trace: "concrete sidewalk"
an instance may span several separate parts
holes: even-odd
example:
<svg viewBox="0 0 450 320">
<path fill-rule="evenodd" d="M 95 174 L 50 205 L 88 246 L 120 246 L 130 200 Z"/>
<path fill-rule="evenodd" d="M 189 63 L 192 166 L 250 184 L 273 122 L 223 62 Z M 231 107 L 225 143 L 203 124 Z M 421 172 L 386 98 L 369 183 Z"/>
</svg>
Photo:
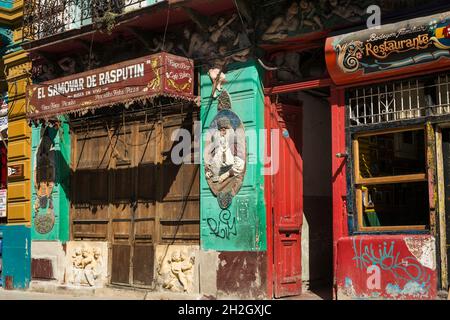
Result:
<svg viewBox="0 0 450 320">
<path fill-rule="evenodd" d="M 73 290 L 60 288 L 53 290 L 48 290 L 45 292 L 40 292 L 36 291 L 36 288 L 27 290 L 6 290 L 0 287 L 0 300 L 209 300 L 210 298 L 199 295 L 174 293 L 155 292 L 140 290 L 131 290 L 112 288 L 107 288 L 84 290 Z M 323 298 L 310 292 L 306 292 L 302 296 L 286 298 L 290 300 L 323 300 Z M 229 297 L 218 300 L 239 300 L 238 298 L 232 297 Z"/>
<path fill-rule="evenodd" d="M 102 288 L 82 287 L 75 287 L 68 285 L 60 285 L 59 283 L 50 281 L 31 281 L 29 289 L 25 290 L 6 290 L 0 287 L 0 300 L 212 300 L 216 298 L 204 296 L 200 294 L 193 294 L 155 291 L 151 291 L 143 289 L 113 286 L 107 286 Z M 307 291 L 300 296 L 284 298 L 280 300 L 323 300 L 328 298 L 321 291 L 313 292 Z M 239 297 L 229 296 L 220 298 L 217 300 L 239 300 Z"/>
</svg>

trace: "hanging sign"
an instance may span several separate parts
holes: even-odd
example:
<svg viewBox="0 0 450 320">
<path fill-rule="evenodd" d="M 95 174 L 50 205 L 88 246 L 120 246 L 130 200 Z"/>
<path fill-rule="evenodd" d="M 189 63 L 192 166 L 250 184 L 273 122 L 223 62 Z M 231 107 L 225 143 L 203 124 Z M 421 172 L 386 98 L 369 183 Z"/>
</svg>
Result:
<svg viewBox="0 0 450 320">
<path fill-rule="evenodd" d="M 430 70 L 450 66 L 450 12 L 443 13 L 382 26 L 378 29 L 369 29 L 328 38 L 326 42 L 326 60 L 329 73 L 333 81 L 338 85 L 347 84 L 382 78 L 393 75 L 402 74 L 423 70 Z"/>
<path fill-rule="evenodd" d="M 37 84 L 31 85 L 27 88 L 28 117 L 32 119 L 43 118 L 48 118 L 55 115 L 69 113 L 132 101 L 159 96 L 170 96 L 193 101 L 194 69 L 192 60 L 165 53 L 157 54 L 123 62 L 109 66 Z"/>
</svg>

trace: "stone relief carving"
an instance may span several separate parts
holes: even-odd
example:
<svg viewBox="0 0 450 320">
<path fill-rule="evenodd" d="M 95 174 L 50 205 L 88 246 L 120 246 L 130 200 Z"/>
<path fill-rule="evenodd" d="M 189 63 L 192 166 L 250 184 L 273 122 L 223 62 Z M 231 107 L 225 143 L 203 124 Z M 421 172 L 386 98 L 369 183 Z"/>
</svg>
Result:
<svg viewBox="0 0 450 320">
<path fill-rule="evenodd" d="M 307 79 L 310 78 L 321 78 L 326 72 L 325 58 L 322 50 L 320 49 L 303 52 L 297 52 L 293 51 L 289 52 L 281 52 L 275 55 L 273 59 L 273 64 L 278 68 L 274 73 L 277 82 L 283 83 Z"/>
<path fill-rule="evenodd" d="M 97 287 L 103 285 L 105 281 L 107 267 L 106 265 L 107 259 L 105 250 L 107 250 L 106 245 L 102 243 L 101 245 L 94 243 L 90 244 L 86 242 L 70 242 L 68 246 L 67 255 L 67 266 L 66 270 L 67 282 L 72 285 L 79 286 L 84 286 Z"/>
<path fill-rule="evenodd" d="M 287 1 L 285 6 L 280 13 L 275 6 L 267 6 L 267 11 L 261 19 L 271 21 L 261 36 L 261 40 L 270 42 L 283 40 L 290 36 L 294 36 L 304 33 L 322 30 L 336 26 L 352 23 L 362 22 L 366 14 L 365 10 L 369 5 L 376 4 L 374 1 L 369 1 L 365 0 L 356 2 L 351 0 L 320 0 L 316 1 L 308 0 L 302 0 L 298 1 Z M 263 25 L 268 22 L 263 21 Z"/>
<path fill-rule="evenodd" d="M 158 263 L 156 267 L 157 285 L 163 290 L 174 292 L 181 292 L 192 293 L 195 289 L 196 286 L 195 281 L 196 264 L 195 254 L 198 249 L 199 248 L 186 246 L 158 246 L 156 254 Z"/>
</svg>

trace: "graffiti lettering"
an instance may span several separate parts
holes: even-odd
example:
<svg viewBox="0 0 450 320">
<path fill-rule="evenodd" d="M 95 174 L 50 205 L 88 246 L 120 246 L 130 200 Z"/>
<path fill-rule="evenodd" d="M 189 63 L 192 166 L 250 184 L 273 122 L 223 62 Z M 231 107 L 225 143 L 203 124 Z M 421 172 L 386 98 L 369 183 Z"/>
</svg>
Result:
<svg viewBox="0 0 450 320">
<path fill-rule="evenodd" d="M 420 282 L 424 285 L 429 283 L 431 276 L 423 266 L 418 262 L 416 258 L 412 256 L 400 257 L 401 252 L 395 252 L 395 241 L 391 241 L 391 243 L 383 242 L 383 245 L 378 245 L 378 249 L 374 248 L 372 243 L 364 244 L 362 238 L 358 244 L 356 239 L 353 239 L 353 245 L 354 255 L 353 260 L 355 260 L 357 268 L 366 269 L 374 265 L 378 266 L 381 270 L 391 272 L 395 278 L 402 279 L 409 281 L 413 281 Z"/>
<path fill-rule="evenodd" d="M 236 222 L 236 218 L 232 216 L 231 212 L 228 210 L 222 210 L 219 216 L 218 220 L 211 218 L 207 218 L 207 222 L 212 234 L 219 238 L 224 239 L 230 240 L 231 235 L 237 236 Z"/>
<path fill-rule="evenodd" d="M 380 290 L 381 288 L 381 281 L 380 268 L 376 265 L 372 265 L 367 268 L 367 274 L 371 274 L 370 275 L 367 280 L 367 288 L 369 289 L 373 289 Z"/>
</svg>

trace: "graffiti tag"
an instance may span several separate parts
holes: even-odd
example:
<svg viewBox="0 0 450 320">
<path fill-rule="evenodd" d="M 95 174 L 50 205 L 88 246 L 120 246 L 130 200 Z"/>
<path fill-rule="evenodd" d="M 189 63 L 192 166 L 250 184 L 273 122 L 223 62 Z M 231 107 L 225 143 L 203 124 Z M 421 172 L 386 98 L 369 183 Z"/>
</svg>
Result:
<svg viewBox="0 0 450 320">
<path fill-rule="evenodd" d="M 364 244 L 362 239 L 360 239 L 358 244 L 356 239 L 353 239 L 353 247 L 354 255 L 353 260 L 355 260 L 357 268 L 366 269 L 374 265 L 378 266 L 383 271 L 391 272 L 395 278 L 399 278 L 408 281 L 419 281 L 423 283 L 429 283 L 431 276 L 416 259 L 416 258 L 412 256 L 400 257 L 401 251 L 395 252 L 395 240 L 388 243 L 383 241 L 383 245 L 379 244 L 377 250 L 372 243 Z"/>
<path fill-rule="evenodd" d="M 236 222 L 236 218 L 232 216 L 231 212 L 228 210 L 222 210 L 219 215 L 218 220 L 214 218 L 207 218 L 207 222 L 212 234 L 219 238 L 224 239 L 230 240 L 231 235 L 237 236 Z"/>
</svg>

